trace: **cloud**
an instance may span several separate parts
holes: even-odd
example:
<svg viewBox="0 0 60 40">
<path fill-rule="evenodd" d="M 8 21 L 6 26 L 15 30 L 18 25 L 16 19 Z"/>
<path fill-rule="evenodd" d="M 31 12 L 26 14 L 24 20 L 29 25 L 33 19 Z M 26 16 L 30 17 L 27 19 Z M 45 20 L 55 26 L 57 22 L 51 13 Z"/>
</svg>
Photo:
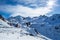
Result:
<svg viewBox="0 0 60 40">
<path fill-rule="evenodd" d="M 48 0 L 32 0 L 34 1 L 30 0 L 17 0 L 19 1 L 15 0 L 15 2 L 19 3 L 17 4 L 22 4 L 26 6 L 33 7 L 38 7 L 45 6 L 47 1 Z"/>
<path fill-rule="evenodd" d="M 29 16 L 32 17 L 37 16 L 44 15 L 52 11 L 56 1 L 54 0 L 49 0 L 45 3 L 47 3 L 45 7 L 38 7 L 34 9 L 32 8 L 20 5 L 19 4 L 14 6 L 12 5 L 1 5 L 0 7 L 0 11 L 4 11 L 9 12 L 13 15 L 10 16 L 15 16 L 20 15 L 25 17 Z M 16 1 L 17 0 L 15 0 L 15 1 Z M 21 2 L 21 1 L 20 0 L 20 2 Z M 33 5 L 34 5 L 34 4 L 33 3 Z"/>
<path fill-rule="evenodd" d="M 20 4 L 18 5 L 28 6 L 32 8 L 32 7 L 36 7 L 34 8 L 38 7 L 45 6 L 47 0 L 32 0 L 34 1 L 30 0 L 1 0 L 0 3 L 0 5 L 15 5 Z"/>
</svg>

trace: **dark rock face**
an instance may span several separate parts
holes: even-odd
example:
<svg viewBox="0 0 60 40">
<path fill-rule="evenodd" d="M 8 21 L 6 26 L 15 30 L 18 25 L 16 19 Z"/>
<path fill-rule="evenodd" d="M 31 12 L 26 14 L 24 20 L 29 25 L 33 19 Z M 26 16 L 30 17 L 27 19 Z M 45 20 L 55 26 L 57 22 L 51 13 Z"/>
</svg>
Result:
<svg viewBox="0 0 60 40">
<path fill-rule="evenodd" d="M 21 24 L 18 23 L 16 24 L 9 22 L 7 23 L 11 26 L 13 26 L 19 28 L 21 27 Z"/>
<path fill-rule="evenodd" d="M 16 24 L 15 27 L 20 28 L 20 24 Z"/>
<path fill-rule="evenodd" d="M 5 20 L 2 15 L 0 15 L 0 20 L 1 18 L 4 22 Z"/>
<path fill-rule="evenodd" d="M 0 19 L 2 19 L 2 15 L 0 15 Z"/>
<path fill-rule="evenodd" d="M 26 25 L 29 26 L 31 25 L 30 22 L 27 22 Z"/>
</svg>

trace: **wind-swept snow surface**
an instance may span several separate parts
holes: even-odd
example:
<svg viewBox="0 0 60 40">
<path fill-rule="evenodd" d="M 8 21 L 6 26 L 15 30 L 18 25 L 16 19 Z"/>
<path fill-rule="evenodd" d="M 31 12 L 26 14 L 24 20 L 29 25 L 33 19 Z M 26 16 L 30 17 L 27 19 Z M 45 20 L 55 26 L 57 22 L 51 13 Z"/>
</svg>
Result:
<svg viewBox="0 0 60 40">
<path fill-rule="evenodd" d="M 47 40 L 45 39 L 50 40 L 52 40 L 42 35 L 40 36 L 31 36 L 24 33 L 26 33 L 28 32 L 23 29 L 19 28 L 0 28 L 0 40 Z"/>
<path fill-rule="evenodd" d="M 8 23 L 0 19 L 0 28 L 3 27 L 11 27 L 11 26 L 7 24 Z"/>
<path fill-rule="evenodd" d="M 0 40 L 44 40 L 48 39 L 46 40 L 50 39 L 42 35 L 40 36 L 36 36 L 32 35 L 33 32 L 34 34 L 34 30 L 31 29 L 31 30 L 28 28 L 18 28 L 12 27 L 2 20 L 0 18 Z M 31 34 L 30 34 L 30 33 L 31 33 Z"/>
</svg>

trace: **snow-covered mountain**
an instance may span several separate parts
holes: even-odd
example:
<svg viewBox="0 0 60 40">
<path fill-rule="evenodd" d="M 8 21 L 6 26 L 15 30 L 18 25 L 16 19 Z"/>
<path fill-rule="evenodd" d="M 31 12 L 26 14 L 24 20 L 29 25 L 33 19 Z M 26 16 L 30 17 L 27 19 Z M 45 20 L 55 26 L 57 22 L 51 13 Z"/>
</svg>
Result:
<svg viewBox="0 0 60 40">
<path fill-rule="evenodd" d="M 23 22 L 23 17 L 21 16 L 15 16 L 17 17 L 12 17 L 8 18 L 9 21 L 15 23 L 19 23 Z"/>
<path fill-rule="evenodd" d="M 8 27 L 12 27 L 11 26 L 7 24 L 8 23 L 0 19 L 0 28 Z"/>
<path fill-rule="evenodd" d="M 41 16 L 36 19 L 32 21 L 32 25 L 30 27 L 34 28 L 41 34 L 45 36 L 54 40 L 59 40 L 60 39 L 59 34 L 60 36 L 60 14 L 55 14 L 49 17 L 45 16 Z"/>
<path fill-rule="evenodd" d="M 33 18 L 30 18 L 30 17 L 22 17 L 22 16 L 10 17 L 10 18 L 8 18 L 7 20 L 5 19 L 7 21 L 5 21 L 2 19 L 3 17 L 0 17 L 0 28 L 1 30 L 0 30 L 0 34 L 2 32 L 3 33 L 4 32 L 4 35 L 8 35 L 8 34 L 11 35 L 10 33 L 12 33 L 13 36 L 17 35 L 17 39 L 16 39 L 16 37 L 11 38 L 13 39 L 15 38 L 16 40 L 19 39 L 20 40 L 21 39 L 21 40 L 25 40 L 23 38 L 26 38 L 26 40 L 27 40 L 27 37 L 30 40 L 30 38 L 33 38 L 32 40 L 59 40 L 60 38 L 59 36 L 60 36 L 60 14 L 55 14 L 49 17 L 48 17 L 44 15 L 43 16 L 39 16 L 39 17 L 33 17 Z M 12 36 L 9 36 L 9 38 Z M 5 34 L 6 32 L 7 34 Z M 19 37 L 18 35 L 20 35 Z M 4 31 L 5 31 L 5 32 Z M 14 35 L 13 34 L 14 34 Z M 4 37 L 3 37 L 4 38 Z M 6 37 L 7 38 L 7 37 Z M 28 37 L 29 37 L 29 38 Z M 38 38 L 38 39 L 37 39 Z"/>
<path fill-rule="evenodd" d="M 54 14 L 54 15 L 50 17 L 46 20 L 44 21 L 49 22 L 49 24 L 53 25 L 58 24 L 60 23 L 60 14 Z"/>
<path fill-rule="evenodd" d="M 2 19 L 3 17 L 0 18 L 0 40 L 12 40 L 13 39 L 13 40 L 45 40 L 45 39 L 50 39 L 42 35 L 38 36 L 37 34 L 33 28 L 25 27 L 23 29 L 22 27 L 18 28 L 10 25 L 9 23 L 11 22 L 6 20 L 5 22 L 4 20 Z M 18 18 L 19 18 L 19 17 Z M 5 18 L 4 18 L 5 19 Z M 13 22 L 13 21 L 12 22 Z M 13 24 L 13 23 L 12 23 Z"/>
<path fill-rule="evenodd" d="M 59 24 L 60 25 L 60 14 L 55 14 L 49 17 L 46 16 L 44 14 L 43 16 L 35 17 L 34 18 L 27 17 L 23 19 L 23 17 L 21 22 L 23 22 L 22 25 L 30 28 L 33 28 L 35 32 L 38 34 L 41 34 L 51 39 L 56 40 L 60 39 L 59 36 L 60 35 L 60 31 L 59 30 L 60 30 Z M 15 22 L 18 18 L 16 17 L 17 19 L 15 19 Z M 26 26 L 26 25 L 29 25 L 29 26 Z M 24 23 L 25 25 L 23 25 Z M 20 16 L 21 17 L 21 16 Z M 21 19 L 21 18 L 20 18 Z M 11 19 L 10 19 L 11 20 Z M 19 21 L 19 20 L 18 20 Z M 23 21 L 24 21 L 24 22 Z M 29 24 L 30 23 L 30 24 Z"/>
<path fill-rule="evenodd" d="M 4 17 L 3 18 L 1 14 L 0 17 L 0 28 L 8 27 L 12 27 L 6 22 L 8 22 Z"/>
</svg>

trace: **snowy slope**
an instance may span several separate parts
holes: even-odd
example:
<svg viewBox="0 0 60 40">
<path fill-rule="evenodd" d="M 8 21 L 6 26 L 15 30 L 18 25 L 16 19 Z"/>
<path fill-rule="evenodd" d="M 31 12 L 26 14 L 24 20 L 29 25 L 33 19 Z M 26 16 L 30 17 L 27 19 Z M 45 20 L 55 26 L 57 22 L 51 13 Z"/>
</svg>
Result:
<svg viewBox="0 0 60 40">
<path fill-rule="evenodd" d="M 0 28 L 3 27 L 11 27 L 11 26 L 7 24 L 8 23 L 0 19 Z"/>
<path fill-rule="evenodd" d="M 38 36 L 40 37 L 35 36 L 31 36 L 24 33 L 29 33 L 27 31 L 21 28 L 0 28 L 0 40 L 47 40 L 45 39 L 50 40 L 52 40 L 42 35 Z M 3 37 L 3 35 L 4 35 L 4 36 Z"/>
<path fill-rule="evenodd" d="M 0 19 L 0 40 L 47 40 L 45 39 L 49 40 L 47 39 L 51 40 L 50 39 L 42 35 L 38 36 L 37 35 L 33 29 L 34 28 L 28 28 L 30 27 L 25 28 L 27 27 L 23 28 L 19 28 L 11 27 L 11 26 L 7 24 L 8 23 Z"/>
<path fill-rule="evenodd" d="M 60 37 L 60 26 L 56 26 L 55 24 L 55 26 L 49 25 L 44 24 L 44 25 L 37 24 L 33 24 L 29 27 L 36 29 L 38 33 L 47 37 L 53 40 L 59 40 L 60 39 L 59 35 Z"/>
<path fill-rule="evenodd" d="M 41 38 L 31 36 L 27 35 L 28 36 L 25 35 L 21 37 L 19 37 L 21 36 L 17 34 L 19 33 L 12 34 L 8 33 L 10 34 L 0 33 L 0 40 L 45 40 L 45 39 L 41 37 Z M 4 36 L 3 37 L 3 35 L 4 35 Z"/>
<path fill-rule="evenodd" d="M 33 20 L 31 26 L 29 27 L 36 29 L 37 31 L 38 32 L 43 35 L 53 40 L 59 40 L 60 39 L 59 35 L 60 37 L 60 14 L 55 14 L 49 17 L 43 16 L 36 18 L 38 19 Z"/>
<path fill-rule="evenodd" d="M 44 35 L 42 36 L 43 38 L 47 37 L 48 38 L 52 39 L 52 40 L 59 40 L 60 39 L 60 14 L 55 14 L 49 17 L 47 17 L 47 16 L 43 15 L 44 16 L 34 17 L 34 18 L 30 18 L 30 17 L 28 17 L 23 19 L 23 17 L 20 16 L 17 16 L 12 18 L 9 18 L 9 20 L 7 20 L 13 22 L 13 23 L 20 23 L 22 26 L 21 28 L 23 28 L 24 31 L 26 31 L 26 32 L 22 32 L 22 34 L 30 35 L 30 36 L 33 35 L 33 37 L 37 37 L 39 35 L 39 38 L 41 35 Z M 31 23 L 30 26 L 26 26 L 26 22 L 30 22 Z M 45 37 L 43 37 L 43 36 L 45 36 Z M 12 21 L 11 20 L 12 20 Z M 26 32 L 27 32 L 27 33 Z"/>
</svg>

